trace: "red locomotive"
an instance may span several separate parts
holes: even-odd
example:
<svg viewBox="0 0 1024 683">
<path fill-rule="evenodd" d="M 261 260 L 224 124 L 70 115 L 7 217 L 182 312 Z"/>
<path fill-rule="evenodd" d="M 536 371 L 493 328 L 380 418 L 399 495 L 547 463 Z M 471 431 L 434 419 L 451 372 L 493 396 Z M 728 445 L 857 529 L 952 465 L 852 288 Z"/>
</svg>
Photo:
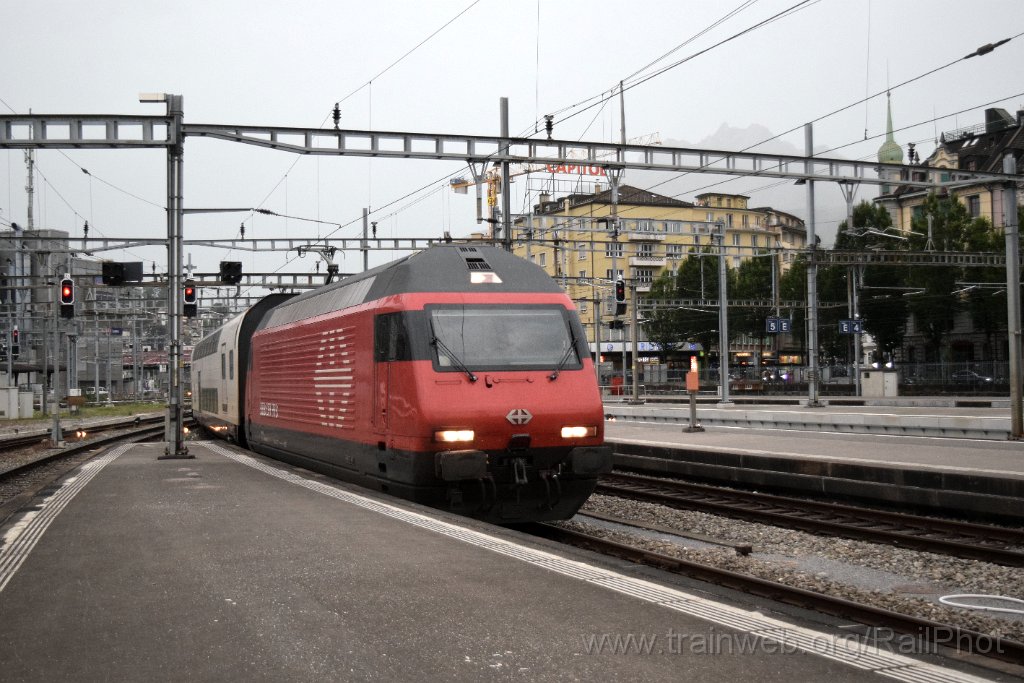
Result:
<svg viewBox="0 0 1024 683">
<path fill-rule="evenodd" d="M 598 475 L 611 467 L 611 450 L 603 444 L 603 410 L 584 332 L 570 299 L 545 272 L 531 263 L 494 247 L 452 244 L 432 247 L 397 261 L 243 316 L 197 345 L 193 360 L 193 384 L 198 384 L 201 408 L 195 413 L 201 424 L 225 430 L 254 451 L 411 500 L 501 524 L 570 518 L 593 491 Z M 228 415 L 219 410 L 232 405 L 231 391 L 238 403 Z"/>
</svg>

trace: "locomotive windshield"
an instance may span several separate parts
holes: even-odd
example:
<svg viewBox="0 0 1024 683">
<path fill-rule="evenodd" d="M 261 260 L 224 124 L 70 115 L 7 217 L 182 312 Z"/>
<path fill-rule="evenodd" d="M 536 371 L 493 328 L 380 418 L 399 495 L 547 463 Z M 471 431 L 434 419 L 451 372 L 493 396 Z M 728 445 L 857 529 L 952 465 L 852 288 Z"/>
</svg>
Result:
<svg viewBox="0 0 1024 683">
<path fill-rule="evenodd" d="M 468 306 L 429 308 L 430 328 L 437 343 L 433 344 L 435 368 L 442 371 L 521 369 L 578 369 L 582 367 L 577 339 L 569 311 L 559 306 Z"/>
</svg>

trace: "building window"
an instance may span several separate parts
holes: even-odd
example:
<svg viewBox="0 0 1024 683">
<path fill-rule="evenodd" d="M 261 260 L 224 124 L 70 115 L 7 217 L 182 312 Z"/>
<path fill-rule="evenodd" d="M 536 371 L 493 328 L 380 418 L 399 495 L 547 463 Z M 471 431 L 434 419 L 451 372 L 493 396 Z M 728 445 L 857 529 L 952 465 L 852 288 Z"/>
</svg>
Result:
<svg viewBox="0 0 1024 683">
<path fill-rule="evenodd" d="M 694 234 L 693 239 L 693 243 L 694 247 L 699 248 L 701 244 L 701 236 L 698 234 Z"/>
<path fill-rule="evenodd" d="M 740 246 L 740 234 L 738 233 L 733 233 L 732 236 L 732 245 L 735 246 Z"/>
<path fill-rule="evenodd" d="M 642 286 L 649 286 L 653 281 L 653 269 L 645 268 L 638 268 L 634 270 L 634 276 L 637 283 Z"/>
<path fill-rule="evenodd" d="M 744 228 L 748 227 L 749 225 L 749 215 L 744 213 L 741 217 L 741 223 Z"/>
<path fill-rule="evenodd" d="M 682 232 L 682 223 L 679 221 L 667 221 L 665 224 L 665 231 L 668 233 L 673 233 L 677 234 Z"/>
<path fill-rule="evenodd" d="M 623 247 L 621 243 L 617 242 L 607 242 L 605 246 L 606 252 L 606 257 L 622 257 L 623 253 Z"/>
<path fill-rule="evenodd" d="M 967 197 L 966 198 L 969 215 L 973 218 L 978 218 L 981 214 L 980 195 L 972 195 Z"/>
<path fill-rule="evenodd" d="M 755 234 L 756 235 L 751 235 L 751 246 L 755 248 L 759 247 L 759 236 Z M 743 217 L 746 218 L 746 216 Z"/>
<path fill-rule="evenodd" d="M 546 253 L 541 252 L 538 256 L 539 262 L 538 260 L 538 265 L 543 268 L 546 267 Z"/>
<path fill-rule="evenodd" d="M 649 243 L 642 243 L 638 245 L 637 255 L 642 258 L 649 258 L 653 257 L 654 253 L 653 245 Z"/>
<path fill-rule="evenodd" d="M 584 298 L 578 301 L 578 310 L 582 313 L 586 313 L 588 309 L 588 300 Z"/>
<path fill-rule="evenodd" d="M 667 258 L 678 259 L 683 257 L 683 245 L 679 244 L 666 244 Z"/>
<path fill-rule="evenodd" d="M 606 279 L 611 281 L 612 280 L 623 279 L 623 270 L 616 270 L 608 269 L 606 272 Z"/>
<path fill-rule="evenodd" d="M 713 212 L 707 212 L 706 215 L 706 222 L 710 223 L 714 222 L 714 217 Z"/>
<path fill-rule="evenodd" d="M 644 219 L 636 221 L 636 230 L 643 232 L 653 232 L 653 223 L 651 220 Z"/>
<path fill-rule="evenodd" d="M 586 249 L 586 243 L 580 242 L 577 246 L 578 260 L 585 260 L 587 256 Z"/>
</svg>

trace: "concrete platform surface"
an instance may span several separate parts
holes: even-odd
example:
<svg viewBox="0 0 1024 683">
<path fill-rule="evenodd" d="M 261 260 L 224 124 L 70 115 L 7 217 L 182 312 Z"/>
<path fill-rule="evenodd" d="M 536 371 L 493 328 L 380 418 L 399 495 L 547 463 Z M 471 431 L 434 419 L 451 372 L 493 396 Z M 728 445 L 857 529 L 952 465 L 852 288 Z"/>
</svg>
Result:
<svg viewBox="0 0 1024 683">
<path fill-rule="evenodd" d="M 704 432 L 687 433 L 681 425 L 659 422 L 620 420 L 606 421 L 606 439 L 613 441 L 623 440 L 665 445 L 687 450 L 715 451 L 807 460 L 822 460 L 894 468 L 911 468 L 929 471 L 989 475 L 1004 478 L 1024 480 L 1024 442 L 994 440 L 816 432 L 798 430 L 760 429 L 708 426 Z"/>
<path fill-rule="evenodd" d="M 911 681 L 983 680 L 985 673 L 927 655 L 922 663 L 893 646 L 858 643 L 828 619 L 795 614 L 746 596 L 714 597 L 707 586 L 560 548 L 518 534 L 379 497 L 215 443 L 189 442 L 193 460 L 159 460 L 160 444 L 117 447 L 78 471 L 5 527 L 0 552 L 0 673 L 5 681 L 110 680 L 138 681 L 479 680 L 829 680 L 835 682 L 884 678 Z"/>
<path fill-rule="evenodd" d="M 826 405 L 811 407 L 796 404 L 782 405 L 763 403 L 736 402 L 731 404 L 697 404 L 697 420 L 705 426 L 727 426 L 757 429 L 783 429 L 807 431 L 978 439 L 1007 440 L 1011 429 L 1009 408 L 909 404 L 877 406 Z M 675 425 L 689 425 L 690 411 L 688 403 L 649 402 L 638 405 L 621 402 L 606 402 L 604 408 L 606 415 L 618 419 L 639 420 L 651 423 L 662 422 Z"/>
<path fill-rule="evenodd" d="M 649 422 L 636 415 L 629 420 L 619 419 L 606 421 L 606 438 L 613 447 L 615 465 L 655 473 L 666 472 L 681 477 L 798 495 L 812 493 L 839 501 L 886 505 L 926 514 L 954 513 L 972 520 L 1024 524 L 1024 443 L 1016 441 L 861 434 L 708 425 L 703 432 L 686 432 L 681 425 L 661 421 Z"/>
</svg>

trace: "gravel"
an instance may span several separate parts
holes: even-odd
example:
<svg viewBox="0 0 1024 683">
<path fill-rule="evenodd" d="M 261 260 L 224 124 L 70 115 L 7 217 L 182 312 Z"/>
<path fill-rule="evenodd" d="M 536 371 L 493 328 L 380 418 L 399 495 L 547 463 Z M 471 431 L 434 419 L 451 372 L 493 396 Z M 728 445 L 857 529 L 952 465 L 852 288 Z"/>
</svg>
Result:
<svg viewBox="0 0 1024 683">
<path fill-rule="evenodd" d="M 855 540 L 818 536 L 804 532 L 724 518 L 698 512 L 676 510 L 660 505 L 594 494 L 582 510 L 649 523 L 730 542 L 752 544 L 753 554 L 739 557 L 733 550 L 694 543 L 689 548 L 684 540 L 643 533 L 624 527 L 617 529 L 579 517 L 562 525 L 625 543 L 638 544 L 650 550 L 743 573 L 789 585 L 951 625 L 989 635 L 1024 642 L 1024 615 L 965 609 L 940 604 L 939 597 L 954 594 L 979 594 L 1024 598 L 1020 569 Z M 1022 609 L 1023 604 L 1000 605 Z M 992 605 L 991 601 L 972 601 Z"/>
</svg>

